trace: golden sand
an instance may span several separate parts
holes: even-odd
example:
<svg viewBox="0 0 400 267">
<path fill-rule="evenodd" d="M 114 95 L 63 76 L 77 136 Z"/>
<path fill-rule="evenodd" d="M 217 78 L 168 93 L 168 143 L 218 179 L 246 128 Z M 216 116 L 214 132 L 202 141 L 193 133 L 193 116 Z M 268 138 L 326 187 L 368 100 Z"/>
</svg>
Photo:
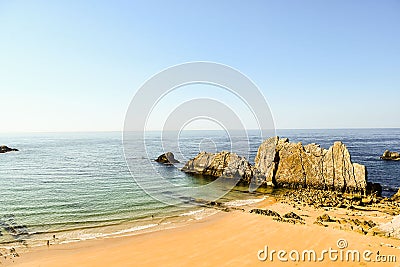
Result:
<svg viewBox="0 0 400 267">
<path fill-rule="evenodd" d="M 380 256 L 391 255 L 398 256 L 396 260 L 400 262 L 400 240 L 377 236 L 365 235 L 352 231 L 340 229 L 340 226 L 334 224 L 324 227 L 313 223 L 316 217 L 326 212 L 313 208 L 300 208 L 284 203 L 277 203 L 271 196 L 256 206 L 266 208 L 276 211 L 281 214 L 292 211 L 301 216 L 305 219 L 305 224 L 297 224 L 275 221 L 271 217 L 253 214 L 246 211 L 221 212 L 205 219 L 193 222 L 186 226 L 133 236 L 85 241 L 75 243 L 54 245 L 32 249 L 13 260 L 2 260 L 3 266 L 69 266 L 203 266 L 356 266 L 400 266 L 394 262 L 384 264 L 373 262 L 378 252 Z M 317 254 L 317 258 L 321 258 L 320 252 L 331 249 L 338 250 L 338 261 L 331 261 L 326 253 L 323 262 L 309 261 L 305 253 L 305 261 L 300 260 L 295 262 L 289 259 L 288 253 L 294 250 L 302 254 L 304 250 L 314 250 Z M 348 246 L 342 249 L 344 253 L 349 250 L 358 250 L 362 256 L 365 251 L 372 251 L 368 258 L 373 261 L 367 262 L 362 258 L 358 261 L 347 262 L 345 255 L 340 262 L 340 250 L 337 244 L 338 239 L 343 239 L 347 242 Z M 273 260 L 260 261 L 257 256 L 265 257 L 264 253 L 258 253 L 268 245 L 268 254 L 273 250 L 285 250 L 287 262 L 280 261 L 277 257 L 277 252 L 273 254 Z M 358 213 L 357 218 L 371 218 L 385 222 L 391 219 L 371 212 Z M 340 209 L 333 209 L 327 213 L 334 217 L 355 216 L 346 210 Z M 296 254 L 292 252 L 292 256 L 296 259 Z"/>
</svg>

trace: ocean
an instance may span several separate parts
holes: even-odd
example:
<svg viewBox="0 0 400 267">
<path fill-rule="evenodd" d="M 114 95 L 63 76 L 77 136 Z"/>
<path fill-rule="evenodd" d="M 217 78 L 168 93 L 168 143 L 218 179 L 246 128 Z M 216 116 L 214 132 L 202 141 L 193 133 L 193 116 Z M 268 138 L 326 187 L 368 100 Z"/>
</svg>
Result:
<svg viewBox="0 0 400 267">
<path fill-rule="evenodd" d="M 63 243 L 103 237 L 107 238 L 169 228 L 215 214 L 217 210 L 195 205 L 175 206 L 164 203 L 147 194 L 131 175 L 125 158 L 121 132 L 106 132 L 102 133 L 60 133 L 0 134 L 0 143 L 21 150 L 0 155 L 0 247 L 45 245 L 49 239 L 51 243 Z M 288 137 L 292 142 L 317 143 L 326 149 L 336 141 L 343 141 L 350 151 L 353 162 L 364 164 L 368 171 L 368 181 L 382 183 L 384 196 L 389 196 L 395 193 L 400 186 L 400 162 L 383 161 L 379 158 L 386 149 L 400 151 L 400 129 L 340 129 L 335 130 L 278 130 L 277 134 L 282 137 Z M 243 136 L 232 136 L 234 146 L 224 131 L 187 131 L 181 135 L 179 142 L 179 155 L 183 155 L 182 161 L 194 157 L 201 149 L 211 152 L 234 149 L 239 155 L 246 154 L 252 163 L 262 139 L 256 134 L 250 134 L 247 142 Z M 197 186 L 207 184 L 207 180 L 185 174 L 178 169 L 152 162 L 152 169 L 148 167 L 149 158 L 154 159 L 164 151 L 160 143 L 160 133 L 154 132 L 146 136 L 147 154 L 135 154 L 132 149 L 126 159 L 135 167 L 134 173 L 141 175 L 152 187 L 153 192 L 165 190 L 154 169 L 175 184 L 183 186 Z M 234 207 L 259 201 L 265 193 L 249 193 L 247 187 L 237 186 L 229 193 L 218 200 Z M 163 136 L 168 144 L 168 137 Z"/>
</svg>

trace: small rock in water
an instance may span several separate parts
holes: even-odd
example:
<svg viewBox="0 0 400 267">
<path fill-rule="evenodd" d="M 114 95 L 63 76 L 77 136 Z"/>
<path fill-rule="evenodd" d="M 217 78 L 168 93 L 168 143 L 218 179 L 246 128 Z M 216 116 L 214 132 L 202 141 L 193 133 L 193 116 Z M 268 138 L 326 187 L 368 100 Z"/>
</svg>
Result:
<svg viewBox="0 0 400 267">
<path fill-rule="evenodd" d="M 166 152 L 158 157 L 155 161 L 161 163 L 166 164 L 170 164 L 179 163 L 179 161 L 174 158 L 174 154 L 171 152 Z"/>
<path fill-rule="evenodd" d="M 392 152 L 388 150 L 386 150 L 380 158 L 384 160 L 389 160 L 400 161 L 400 154 L 397 152 Z"/>
<path fill-rule="evenodd" d="M 20 151 L 17 149 L 8 147 L 8 146 L 3 145 L 1 146 L 0 147 L 0 153 L 4 153 L 14 151 Z"/>
</svg>

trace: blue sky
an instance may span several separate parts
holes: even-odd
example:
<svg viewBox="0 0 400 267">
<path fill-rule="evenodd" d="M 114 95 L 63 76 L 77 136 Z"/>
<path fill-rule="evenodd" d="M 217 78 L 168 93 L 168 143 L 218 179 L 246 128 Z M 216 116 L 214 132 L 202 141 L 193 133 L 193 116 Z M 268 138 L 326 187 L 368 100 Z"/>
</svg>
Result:
<svg viewBox="0 0 400 267">
<path fill-rule="evenodd" d="M 269 102 L 277 128 L 323 128 L 400 127 L 399 110 L 400 88 L 400 0 L 294 1 L 95 1 L 0 1 L 0 86 L 1 100 L 0 111 L 0 132 L 46 131 L 114 131 L 122 130 L 126 110 L 136 90 L 151 76 L 172 65 L 190 61 L 212 61 L 232 66 L 250 77 L 260 88 Z"/>
</svg>

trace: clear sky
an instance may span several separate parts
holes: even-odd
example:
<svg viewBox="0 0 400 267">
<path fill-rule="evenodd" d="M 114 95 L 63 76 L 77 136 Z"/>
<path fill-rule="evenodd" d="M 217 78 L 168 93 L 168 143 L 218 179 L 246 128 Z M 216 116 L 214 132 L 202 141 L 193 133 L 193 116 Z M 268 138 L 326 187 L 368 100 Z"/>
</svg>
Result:
<svg viewBox="0 0 400 267">
<path fill-rule="evenodd" d="M 40 131 L 84 131 L 121 130 L 128 105 L 135 92 L 145 80 L 166 67 L 189 61 L 214 61 L 232 66 L 250 77 L 260 88 L 268 100 L 278 128 L 347 128 L 370 127 L 400 127 L 400 0 L 386 0 L 264 1 L 102 1 L 4 1 L 0 1 L 0 132 Z"/>
</svg>

